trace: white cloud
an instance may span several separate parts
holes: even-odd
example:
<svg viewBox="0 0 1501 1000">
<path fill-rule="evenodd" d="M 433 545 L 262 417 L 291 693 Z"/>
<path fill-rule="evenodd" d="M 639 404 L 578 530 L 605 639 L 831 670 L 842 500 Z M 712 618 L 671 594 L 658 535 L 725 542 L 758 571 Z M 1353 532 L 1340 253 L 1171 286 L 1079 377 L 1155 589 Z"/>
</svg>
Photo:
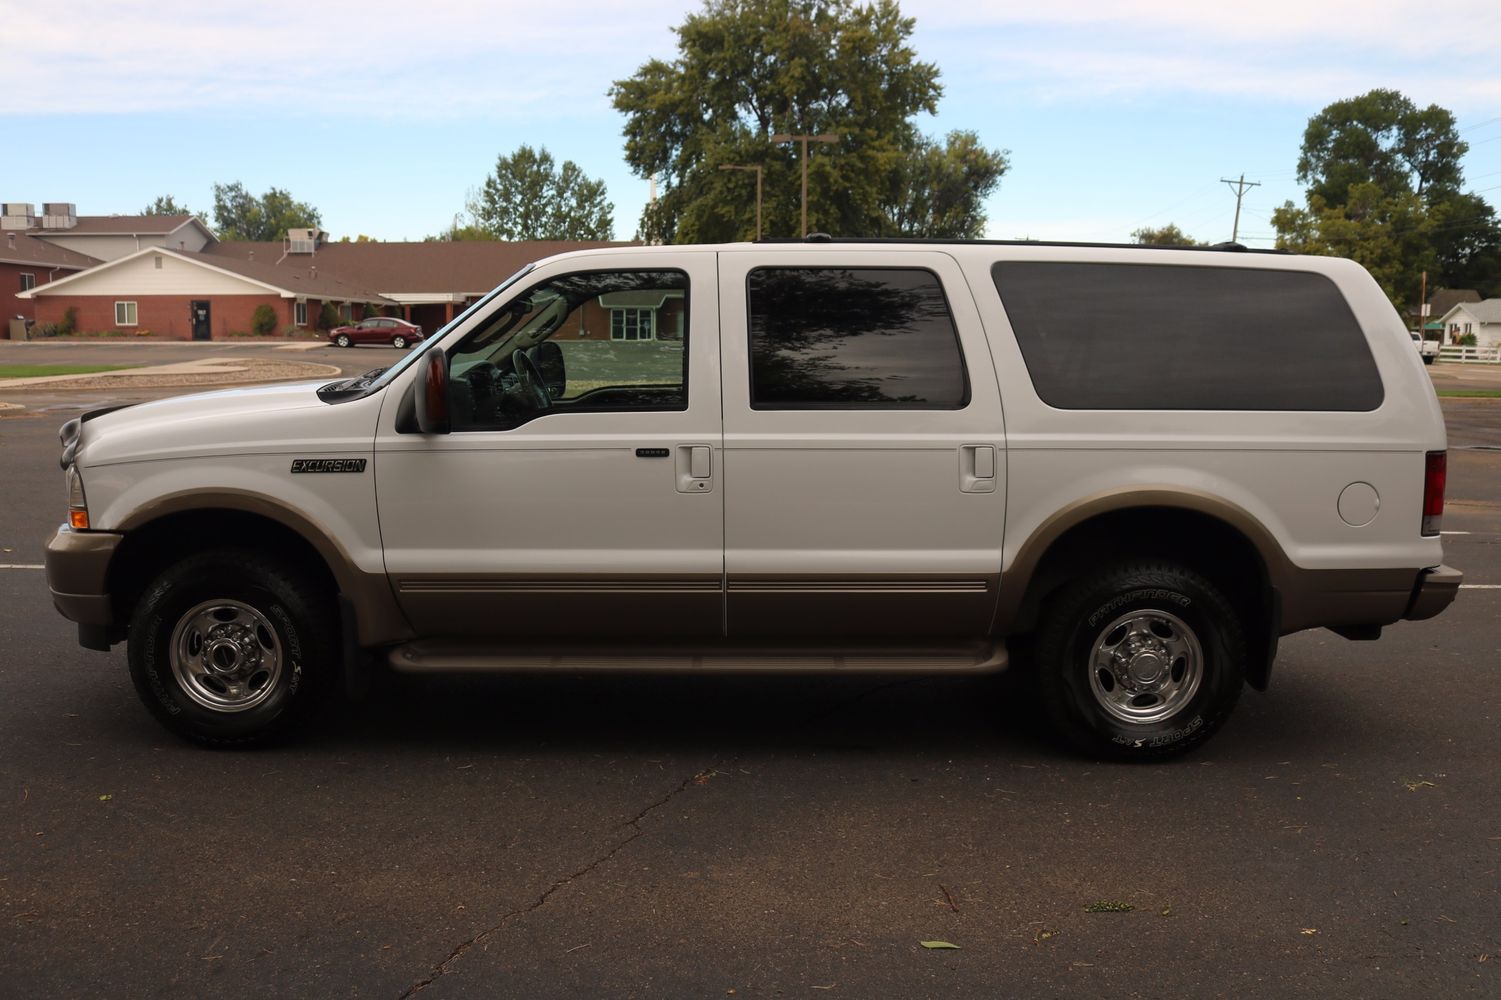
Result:
<svg viewBox="0 0 1501 1000">
<path fill-rule="evenodd" d="M 461 0 L 415 5 L 394 0 L 263 0 L 245 6 L 199 0 L 77 0 L 65 8 L 19 7 L 6 12 L 7 38 L 25 38 L 0 61 L 0 91 L 21 98 L 6 104 L 21 113 L 121 112 L 271 107 L 290 111 L 383 114 L 449 118 L 482 112 L 491 115 L 521 112 L 544 101 L 593 102 L 604 107 L 609 66 L 627 74 L 652 54 L 671 49 L 669 26 L 680 20 L 683 3 L 646 0 L 619 6 L 568 0 L 533 2 Z"/>
<path fill-rule="evenodd" d="M 957 6 L 932 0 L 908 0 L 902 7 L 918 19 L 919 30 L 948 56 L 990 79 L 1042 99 L 1181 93 L 1232 95 L 1321 103 L 1379 86 L 1398 88 L 1418 101 L 1473 107 L 1501 105 L 1501 62 L 1496 61 L 1496 40 L 1501 37 L 1501 5 L 1492 0 L 1455 0 L 1442 4 L 1412 0 L 1267 0 L 1250 7 L 1199 0 L 1057 0 Z"/>
</svg>

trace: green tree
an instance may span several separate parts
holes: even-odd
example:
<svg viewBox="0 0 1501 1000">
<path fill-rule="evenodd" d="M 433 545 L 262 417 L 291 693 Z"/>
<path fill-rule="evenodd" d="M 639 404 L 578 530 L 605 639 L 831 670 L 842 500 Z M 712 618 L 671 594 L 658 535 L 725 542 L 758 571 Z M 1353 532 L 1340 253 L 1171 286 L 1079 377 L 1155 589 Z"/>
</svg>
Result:
<svg viewBox="0 0 1501 1000">
<path fill-rule="evenodd" d="M 159 196 L 150 204 L 141 210 L 141 214 L 147 216 L 173 216 L 196 215 L 192 210 L 176 202 L 172 195 Z"/>
<path fill-rule="evenodd" d="M 914 26 L 893 0 L 710 0 L 676 28 L 678 56 L 670 62 L 654 58 L 609 90 L 615 108 L 625 115 L 625 158 L 639 176 L 659 179 L 660 198 L 643 213 L 639 234 L 650 241 L 686 242 L 740 239 L 753 230 L 755 206 L 743 173 L 719 170 L 721 164 L 761 165 L 764 171 L 764 231 L 769 234 L 794 235 L 800 232 L 800 169 L 797 143 L 772 144 L 772 134 L 834 134 L 836 145 L 810 145 L 808 169 L 809 229 L 844 235 L 974 235 L 984 228 L 983 202 L 1007 168 L 1005 152 L 984 150 L 973 133 L 953 133 L 942 146 L 917 132 L 915 116 L 935 112 L 942 90 L 936 65 L 919 60 L 908 42 Z"/>
<path fill-rule="evenodd" d="M 1175 223 L 1169 223 L 1159 228 L 1143 227 L 1133 231 L 1131 235 L 1132 242 L 1143 245 L 1166 246 L 1201 246 L 1206 245 L 1185 234 Z"/>
<path fill-rule="evenodd" d="M 1420 110 L 1410 99 L 1395 90 L 1377 89 L 1358 97 L 1334 102 L 1310 119 L 1304 134 L 1298 166 L 1298 179 L 1309 186 L 1309 196 L 1320 196 L 1328 207 L 1344 206 L 1352 185 L 1374 183 L 1389 197 L 1409 190 L 1433 200 L 1458 191 L 1463 179 L 1460 160 L 1469 146 L 1459 138 L 1452 113 L 1434 104 Z"/>
<path fill-rule="evenodd" d="M 572 160 L 565 160 L 560 168 L 545 147 L 536 150 L 524 144 L 511 154 L 499 156 L 494 170 L 468 205 L 476 229 L 497 240 L 609 240 L 613 238 L 613 204 L 609 201 L 603 181 L 589 178 Z M 457 216 L 451 234 L 460 233 Z M 466 235 L 450 235 L 449 239 L 464 239 Z"/>
<path fill-rule="evenodd" d="M 947 239 L 973 239 L 985 236 L 984 199 L 995 190 L 1009 165 L 1004 152 L 985 149 L 974 131 L 950 131 L 943 145 L 921 135 L 914 136 L 908 155 L 890 175 L 891 188 L 882 205 L 882 235 Z"/>
<path fill-rule="evenodd" d="M 1299 253 L 1347 257 L 1366 267 L 1397 308 L 1417 302 L 1421 270 L 1438 271 L 1438 263 L 1432 246 L 1433 220 L 1419 196 L 1410 191 L 1387 196 L 1378 184 L 1370 182 L 1350 186 L 1344 206 L 1329 207 L 1319 195 L 1310 195 L 1308 207 L 1300 209 L 1289 202 L 1273 212 L 1272 221 L 1279 235 L 1278 246 Z M 1434 274 L 1430 273 L 1430 287 L 1438 287 Z"/>
<path fill-rule="evenodd" d="M 1305 131 L 1298 164 L 1298 178 L 1307 185 L 1304 208 L 1287 202 L 1272 215 L 1281 248 L 1351 257 L 1369 268 L 1399 309 L 1417 304 L 1421 271 L 1429 271 L 1429 287 L 1475 287 L 1487 292 L 1501 290 L 1501 228 L 1490 205 L 1476 195 L 1464 192 L 1461 158 L 1469 147 L 1460 139 L 1452 113 L 1435 105 L 1421 109 L 1397 91 L 1378 89 L 1356 98 L 1335 102 L 1311 118 Z"/>
<path fill-rule="evenodd" d="M 250 194 L 239 181 L 228 184 L 213 184 L 214 215 L 218 238 L 228 241 L 274 241 L 284 238 L 288 229 L 320 226 L 321 222 L 320 212 L 310 204 L 297 201 L 285 190 L 273 187 L 260 197 Z"/>
</svg>

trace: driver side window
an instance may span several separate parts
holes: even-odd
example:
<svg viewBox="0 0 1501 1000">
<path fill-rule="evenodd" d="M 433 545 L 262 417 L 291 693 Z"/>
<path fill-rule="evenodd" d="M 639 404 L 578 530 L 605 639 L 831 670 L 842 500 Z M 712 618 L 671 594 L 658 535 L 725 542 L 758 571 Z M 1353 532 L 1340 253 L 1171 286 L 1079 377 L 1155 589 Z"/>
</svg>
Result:
<svg viewBox="0 0 1501 1000">
<path fill-rule="evenodd" d="M 688 279 L 682 271 L 579 271 L 538 283 L 506 301 L 451 351 L 449 358 L 450 411 L 453 431 L 507 430 L 549 413 L 686 410 Z"/>
</svg>

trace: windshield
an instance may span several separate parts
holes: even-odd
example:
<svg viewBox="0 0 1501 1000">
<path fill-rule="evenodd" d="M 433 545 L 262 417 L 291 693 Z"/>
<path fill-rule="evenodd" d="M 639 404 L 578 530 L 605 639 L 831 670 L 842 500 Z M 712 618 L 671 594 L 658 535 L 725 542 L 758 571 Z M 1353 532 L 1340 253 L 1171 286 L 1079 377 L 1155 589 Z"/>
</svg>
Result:
<svg viewBox="0 0 1501 1000">
<path fill-rule="evenodd" d="M 535 263 L 528 263 L 470 306 L 444 326 L 427 341 L 408 352 L 406 356 L 389 368 L 373 383 L 372 387 L 383 386 L 426 353 L 426 348 L 434 345 L 456 328 L 535 268 Z"/>
</svg>

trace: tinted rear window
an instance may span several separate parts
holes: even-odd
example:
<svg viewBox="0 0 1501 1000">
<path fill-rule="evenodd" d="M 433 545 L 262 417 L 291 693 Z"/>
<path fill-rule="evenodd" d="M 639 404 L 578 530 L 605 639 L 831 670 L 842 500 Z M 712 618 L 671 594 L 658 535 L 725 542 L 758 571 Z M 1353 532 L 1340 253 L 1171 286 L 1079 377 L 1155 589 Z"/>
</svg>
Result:
<svg viewBox="0 0 1501 1000">
<path fill-rule="evenodd" d="M 968 404 L 968 385 L 956 330 L 940 280 L 928 270 L 893 268 L 757 268 L 747 275 L 751 366 L 750 404 L 756 409 L 866 408 L 955 409 Z"/>
<path fill-rule="evenodd" d="M 1364 334 L 1334 282 L 1314 273 L 1218 267 L 1048 262 L 998 262 L 991 272 L 1039 397 L 1053 407 L 1075 409 L 1369 411 L 1381 405 L 1384 391 Z"/>
</svg>

